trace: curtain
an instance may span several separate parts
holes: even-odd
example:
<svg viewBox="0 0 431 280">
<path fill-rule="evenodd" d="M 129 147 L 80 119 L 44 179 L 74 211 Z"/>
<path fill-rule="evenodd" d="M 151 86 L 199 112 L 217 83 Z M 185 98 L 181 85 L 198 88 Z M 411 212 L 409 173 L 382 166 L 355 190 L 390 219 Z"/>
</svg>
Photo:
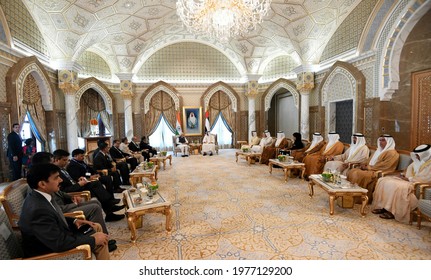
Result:
<svg viewBox="0 0 431 280">
<path fill-rule="evenodd" d="M 20 106 L 20 115 L 19 117 L 20 123 L 23 123 L 26 115 L 28 116 L 33 132 L 38 139 L 42 146 L 42 149 L 45 150 L 47 137 L 45 112 L 42 105 L 42 101 L 39 89 L 36 81 L 32 75 L 28 75 L 24 81 L 23 100 Z"/>
<path fill-rule="evenodd" d="M 228 95 L 221 91 L 217 91 L 211 98 L 209 102 L 209 107 L 208 109 L 210 117 L 210 123 L 212 128 L 219 115 L 222 115 L 222 121 L 231 133 L 235 128 L 235 117 L 232 108 L 230 99 Z M 218 135 L 219 140 L 224 137 L 223 135 Z M 230 137 L 232 143 L 233 141 L 233 137 Z"/>
<path fill-rule="evenodd" d="M 230 127 L 227 124 L 221 112 L 219 114 L 216 119 L 213 126 L 211 128 L 211 133 L 213 134 L 217 134 L 218 145 L 220 149 L 231 148 L 232 140 L 232 131 Z"/>
<path fill-rule="evenodd" d="M 98 119 L 99 113 L 106 128 L 111 127 L 111 122 L 109 117 L 102 116 L 101 112 L 105 112 L 107 116 L 106 107 L 103 99 L 98 92 L 93 89 L 89 89 L 85 91 L 80 100 L 80 108 L 78 114 L 78 137 L 85 137 L 89 136 L 90 132 L 90 119 Z"/>
<path fill-rule="evenodd" d="M 174 131 L 173 129 L 167 121 L 166 117 L 162 113 L 157 124 L 157 128 L 154 132 L 154 133 L 149 136 L 149 141 L 151 146 L 161 151 L 173 150 L 172 136 L 174 135 Z"/>
<path fill-rule="evenodd" d="M 112 119 L 111 114 L 110 116 L 106 110 L 102 110 L 99 115 L 102 122 L 105 127 L 105 129 L 109 131 L 111 135 L 113 134 L 112 127 Z"/>
<path fill-rule="evenodd" d="M 145 124 L 144 131 L 145 135 L 152 135 L 157 129 L 160 124 L 160 119 L 163 114 L 165 120 L 168 125 L 172 128 L 176 127 L 176 116 L 175 105 L 174 101 L 169 94 L 165 93 L 167 92 L 160 91 L 153 96 L 150 102 L 150 106 L 149 111 L 145 114 L 144 123 Z"/>
</svg>

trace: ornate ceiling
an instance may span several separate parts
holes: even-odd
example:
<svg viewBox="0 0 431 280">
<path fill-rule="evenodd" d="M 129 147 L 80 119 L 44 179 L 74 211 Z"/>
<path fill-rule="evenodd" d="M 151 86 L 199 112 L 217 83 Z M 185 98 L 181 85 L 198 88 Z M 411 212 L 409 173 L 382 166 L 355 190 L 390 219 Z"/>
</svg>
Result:
<svg viewBox="0 0 431 280">
<path fill-rule="evenodd" d="M 162 48 L 180 42 L 196 42 L 205 44 L 222 52 L 237 68 L 242 75 L 262 73 L 266 65 L 274 58 L 288 55 L 299 64 L 314 64 L 318 63 L 326 44 L 341 23 L 361 1 L 357 0 L 272 0 L 271 11 L 259 28 L 243 38 L 235 38 L 225 45 L 208 37 L 189 34 L 182 25 L 176 13 L 176 0 L 22 0 L 36 22 L 47 44 L 51 61 L 56 62 L 77 61 L 84 51 L 90 51 L 98 54 L 107 62 L 113 73 L 137 73 L 148 58 Z"/>
</svg>

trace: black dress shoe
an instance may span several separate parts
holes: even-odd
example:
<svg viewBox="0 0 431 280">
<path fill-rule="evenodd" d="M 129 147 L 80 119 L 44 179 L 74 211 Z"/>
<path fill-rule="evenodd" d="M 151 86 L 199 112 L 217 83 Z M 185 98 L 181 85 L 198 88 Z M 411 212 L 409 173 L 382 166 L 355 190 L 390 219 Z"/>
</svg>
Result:
<svg viewBox="0 0 431 280">
<path fill-rule="evenodd" d="M 124 208 L 126 206 L 122 205 L 116 205 L 112 206 L 110 210 L 112 211 L 110 212 L 115 212 L 120 210 Z"/>
<path fill-rule="evenodd" d="M 115 204 L 117 204 L 121 202 L 121 199 L 112 199 L 112 203 Z"/>
<path fill-rule="evenodd" d="M 115 244 L 109 244 L 108 242 L 108 251 L 111 252 L 117 249 L 117 245 Z"/>
<path fill-rule="evenodd" d="M 375 214 L 382 214 L 386 212 L 386 210 L 384 209 L 376 209 L 372 210 L 372 213 Z"/>
<path fill-rule="evenodd" d="M 114 193 L 122 193 L 124 190 L 125 189 L 117 188 L 115 190 L 114 188 Z"/>
<path fill-rule="evenodd" d="M 108 245 L 115 245 L 116 244 L 116 240 L 112 239 L 108 241 Z"/>
<path fill-rule="evenodd" d="M 126 216 L 122 214 L 120 215 L 112 213 L 108 213 L 110 214 L 107 214 L 105 218 L 105 222 L 111 222 L 120 220 L 124 218 Z"/>
</svg>

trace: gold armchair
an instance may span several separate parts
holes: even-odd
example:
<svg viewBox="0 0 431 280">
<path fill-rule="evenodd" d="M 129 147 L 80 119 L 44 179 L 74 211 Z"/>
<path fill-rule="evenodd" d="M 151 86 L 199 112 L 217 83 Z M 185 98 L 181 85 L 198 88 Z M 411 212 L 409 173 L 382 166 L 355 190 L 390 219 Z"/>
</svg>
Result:
<svg viewBox="0 0 431 280">
<path fill-rule="evenodd" d="M 23 260 L 23 251 L 21 245 L 21 237 L 18 232 L 13 230 L 8 220 L 8 218 L 4 210 L 0 209 L 0 225 L 3 225 L 2 233 L 0 236 L 0 259 L 5 260 L 19 259 Z M 26 258 L 29 260 L 52 260 L 56 259 L 71 260 L 88 260 L 92 258 L 90 245 L 84 244 L 70 250 L 62 252 L 56 253 L 51 253 L 33 257 L 31 258 Z"/>
</svg>

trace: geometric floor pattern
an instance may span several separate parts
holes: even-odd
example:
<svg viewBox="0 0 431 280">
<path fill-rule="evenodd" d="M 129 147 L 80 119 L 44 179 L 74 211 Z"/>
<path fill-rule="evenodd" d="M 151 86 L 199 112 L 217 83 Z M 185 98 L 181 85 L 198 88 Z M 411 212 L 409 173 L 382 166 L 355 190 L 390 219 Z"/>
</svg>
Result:
<svg viewBox="0 0 431 280">
<path fill-rule="evenodd" d="M 311 199 L 308 194 L 307 182 L 293 177 L 286 183 L 281 169 L 274 169 L 271 175 L 267 166 L 258 163 L 250 166 L 242 159 L 235 163 L 235 149 L 219 150 L 219 155 L 212 156 L 192 155 L 188 157 L 173 157 L 172 166 L 167 165 L 165 170 L 159 170 L 158 176 L 159 192 L 172 203 L 172 230 L 169 234 L 165 230 L 165 217 L 159 214 L 148 214 L 143 217 L 143 227 L 138 230 L 136 243 L 130 242 L 130 233 L 125 219 L 115 222 L 107 223 L 111 238 L 116 239 L 118 249 L 111 253 L 111 259 L 126 260 L 423 260 L 431 260 L 431 224 L 426 221 L 420 231 L 415 225 L 402 224 L 393 220 L 384 220 L 373 214 L 366 208 L 367 216 L 361 217 L 358 204 L 352 209 L 345 209 L 336 205 L 334 215 L 329 215 L 328 195 L 317 186 Z"/>
</svg>

